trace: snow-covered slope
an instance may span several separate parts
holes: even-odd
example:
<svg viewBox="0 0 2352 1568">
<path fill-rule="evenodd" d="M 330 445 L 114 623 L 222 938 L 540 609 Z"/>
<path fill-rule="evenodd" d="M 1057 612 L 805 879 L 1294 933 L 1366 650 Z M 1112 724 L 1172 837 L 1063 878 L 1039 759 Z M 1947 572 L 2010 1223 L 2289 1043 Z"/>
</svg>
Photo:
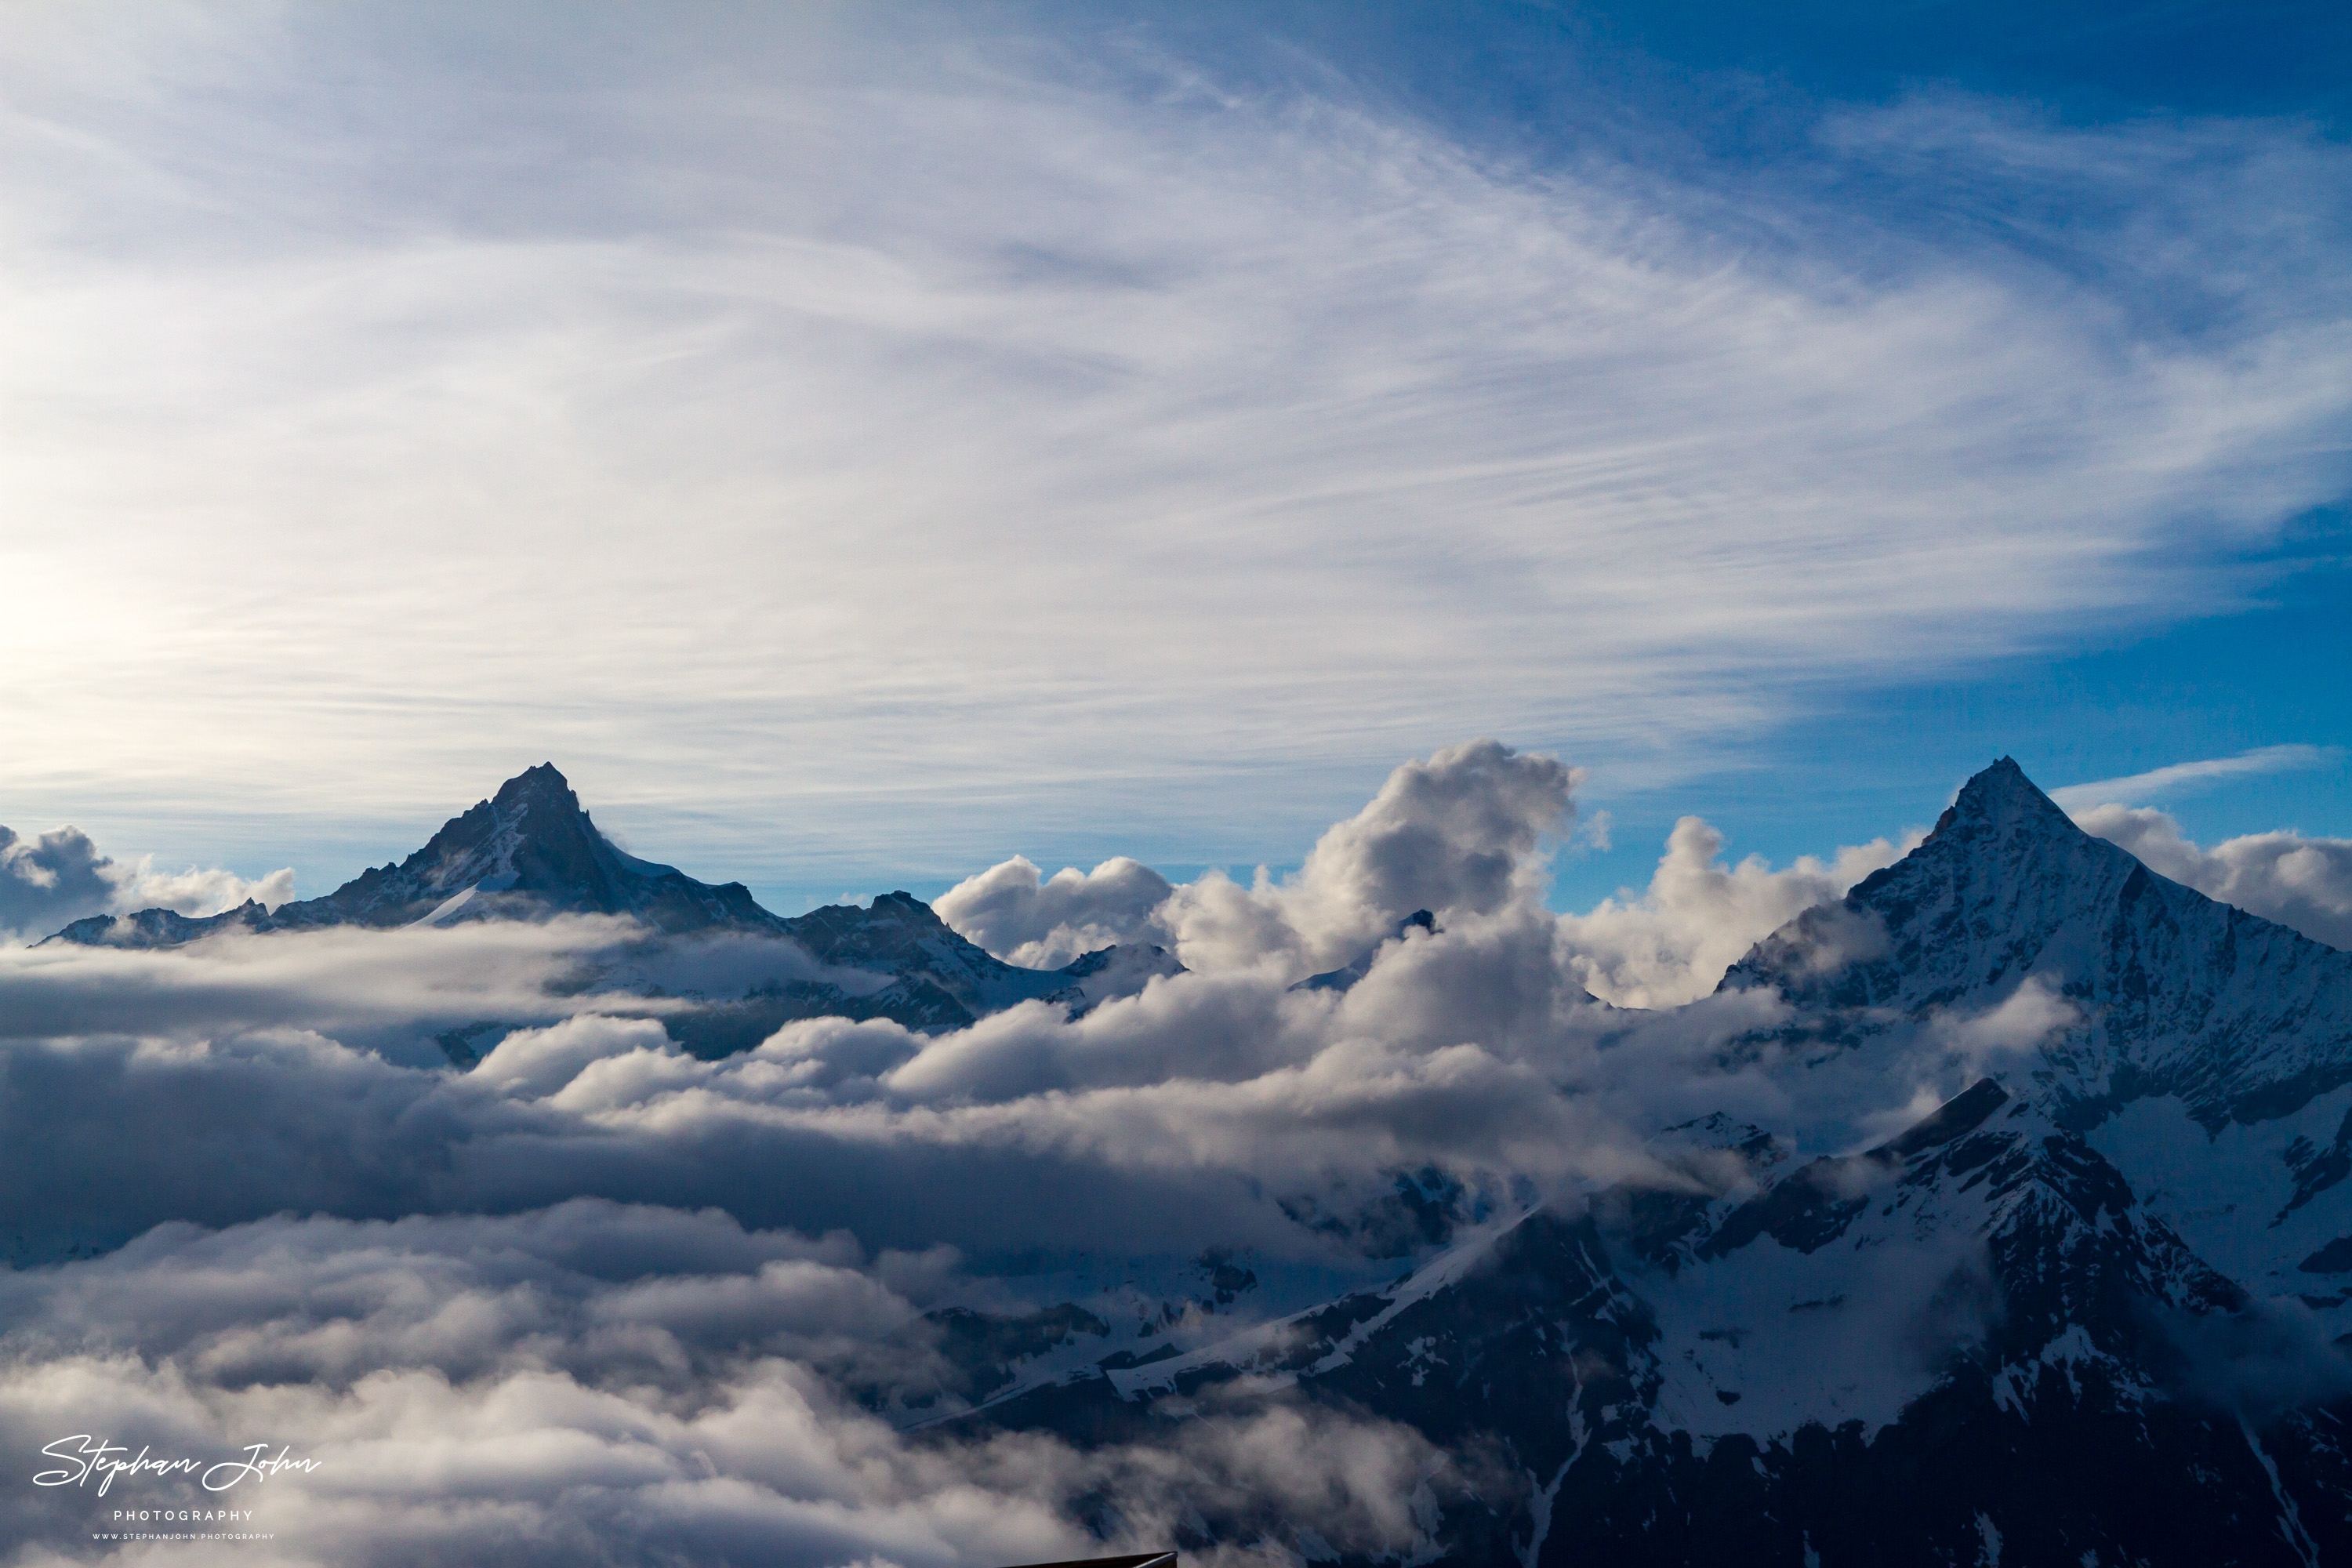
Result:
<svg viewBox="0 0 2352 1568">
<path fill-rule="evenodd" d="M 2157 876 L 2121 848 L 2082 832 L 2006 758 L 1971 779 L 1929 837 L 1903 860 L 1864 879 L 1842 902 L 1808 911 L 1756 947 L 1724 979 L 1725 989 L 1770 985 L 1800 1010 L 1794 1031 L 1849 1046 L 1949 1014 L 1984 1014 L 2030 986 L 2054 999 L 2064 1019 L 2036 1045 L 2031 1072 L 2053 1113 L 2071 1126 L 2091 1128 L 2133 1100 L 2171 1095 L 2208 1131 L 2284 1117 L 2352 1079 L 2352 956 Z"/>
<path fill-rule="evenodd" d="M 2352 958 L 2168 882 L 2073 825 L 2006 760 L 1975 778 L 1914 854 L 1760 942 L 1724 984 L 1780 994 L 1780 1022 L 1733 1042 L 1721 1063 L 1770 1127 L 1723 1112 L 1660 1132 L 1650 1148 L 1665 1173 L 1471 1226 L 1403 1279 L 1317 1303 L 1146 1364 L 1084 1364 L 1075 1350 L 967 1422 L 1051 1430 L 1082 1441 L 1142 1440 L 1168 1418 L 1270 1398 L 1300 1398 L 1392 1419 L 1486 1467 L 1475 1497 L 1450 1506 L 1434 1541 L 1451 1562 L 1790 1564 L 2352 1563 Z M 1889 1137 L 1854 1138 L 1872 1111 L 1965 1068 L 1942 1106 Z"/>
<path fill-rule="evenodd" d="M 1400 1421 L 1492 1468 L 1481 1497 L 1450 1510 L 1439 1536 L 1454 1562 L 2315 1563 L 2352 1552 L 2352 1476 L 2338 1437 L 2346 1404 L 2298 1411 L 2252 1406 L 2227 1387 L 2232 1342 L 2279 1328 L 2136 1195 L 2087 1141 L 1987 1079 L 1904 1134 L 1855 1156 L 1796 1162 L 1755 1128 L 1683 1129 L 1692 1160 L 1687 1191 L 1616 1188 L 1576 1207 L 1542 1207 L 1470 1232 L 1408 1277 L 1148 1364 L 1070 1365 L 967 1419 L 1094 1440 L 1143 1438 L 1169 1416 L 1297 1396 Z"/>
<path fill-rule="evenodd" d="M 1976 1059 L 2110 1161 L 2149 1208 L 2257 1299 L 2293 1299 L 2318 1314 L 2328 1338 L 2352 1331 L 2352 1242 L 2327 1251 L 2352 1230 L 2343 1184 L 2352 1170 L 2352 957 L 2161 878 L 2118 847 L 2083 833 L 2006 759 L 1971 779 L 1927 840 L 1903 861 L 1864 880 L 1840 904 L 1809 911 L 1759 945 L 1726 979 L 1726 988 L 1771 985 L 1796 1007 L 1791 1020 L 1763 1044 L 1793 1047 L 1806 1075 L 1859 1079 L 1895 1059 L 1915 1064 L 1973 1040 Z"/>
</svg>

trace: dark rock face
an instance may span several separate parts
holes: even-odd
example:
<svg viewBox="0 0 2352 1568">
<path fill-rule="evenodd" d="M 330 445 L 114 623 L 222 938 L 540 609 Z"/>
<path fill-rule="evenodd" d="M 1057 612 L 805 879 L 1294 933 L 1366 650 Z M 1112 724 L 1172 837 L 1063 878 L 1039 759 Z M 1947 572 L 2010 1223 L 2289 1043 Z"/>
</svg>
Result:
<svg viewBox="0 0 2352 1568">
<path fill-rule="evenodd" d="M 1403 942 L 1408 932 L 1416 929 L 1433 933 L 1438 930 L 1433 911 L 1421 910 L 1402 919 L 1388 938 L 1366 950 L 1349 963 L 1339 968 L 1311 975 L 1290 988 L 1296 991 L 1328 990 L 1344 993 L 1367 975 L 1387 942 Z"/>
</svg>

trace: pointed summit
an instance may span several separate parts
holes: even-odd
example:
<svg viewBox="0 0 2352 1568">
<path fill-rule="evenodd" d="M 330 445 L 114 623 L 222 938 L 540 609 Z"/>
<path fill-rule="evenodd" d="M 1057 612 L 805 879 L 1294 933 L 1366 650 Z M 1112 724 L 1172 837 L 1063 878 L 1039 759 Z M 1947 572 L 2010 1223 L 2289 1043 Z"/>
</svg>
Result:
<svg viewBox="0 0 2352 1568">
<path fill-rule="evenodd" d="M 2005 754 L 1968 780 L 1954 801 L 1937 821 L 1933 837 L 1955 831 L 1965 836 L 1996 835 L 2022 828 L 2072 832 L 2077 831 L 2063 810 L 2032 783 L 2014 759 Z"/>
<path fill-rule="evenodd" d="M 399 864 L 372 870 L 314 904 L 335 923 L 389 925 L 509 916 L 535 919 L 560 913 L 631 915 L 662 931 L 677 932 L 715 927 L 775 929 L 779 921 L 755 903 L 741 884 L 706 885 L 669 866 L 642 860 L 623 852 L 598 830 L 561 771 L 544 762 L 506 780 L 494 795 L 451 820 L 421 849 Z M 306 920 L 308 906 L 289 906 L 296 923 Z"/>
<path fill-rule="evenodd" d="M 2093 1121 L 2128 1099 L 2177 1093 L 2205 1125 L 2284 1114 L 2352 1077 L 2352 957 L 2157 875 L 2119 847 L 2084 833 L 2007 757 L 1970 778 L 1929 837 L 1902 860 L 1863 879 L 1841 902 L 1811 909 L 1760 942 L 1725 976 L 1726 990 L 1768 984 L 1854 1042 L 1939 1017 L 1986 1015 L 2032 984 L 2049 1000 L 2035 1032 L 2014 1048 L 2038 1050 L 2063 1113 Z"/>
<path fill-rule="evenodd" d="M 493 795 L 445 823 L 425 846 L 401 861 L 371 868 L 330 894 L 266 910 L 257 902 L 211 917 L 191 918 L 161 909 L 76 921 L 49 940 L 80 944 L 164 949 L 229 932 L 258 934 L 352 926 L 383 929 L 574 915 L 625 916 L 663 937 L 714 932 L 787 939 L 808 961 L 867 975 L 864 983 L 806 978 L 797 963 L 753 983 L 743 995 L 667 1017 L 672 1036 L 698 1055 L 721 1055 L 755 1045 L 787 1021 L 817 1016 L 888 1017 L 915 1029 L 955 1027 L 1023 1001 L 1039 1000 L 1083 1012 L 1110 997 L 1130 994 L 1182 966 L 1159 948 L 1107 947 L 1055 971 L 1007 965 L 948 927 L 929 906 L 903 889 L 878 895 L 868 907 L 831 905 L 787 921 L 761 907 L 741 883 L 706 884 L 676 868 L 629 856 L 600 832 L 555 764 L 542 762 L 505 781 Z"/>
<path fill-rule="evenodd" d="M 491 799 L 493 805 L 507 805 L 537 802 L 583 814 L 576 794 L 564 776 L 551 761 L 526 769 L 502 784 Z"/>
<path fill-rule="evenodd" d="M 364 924 L 404 923 L 417 918 L 447 919 L 464 910 L 475 916 L 498 909 L 510 912 L 624 912 L 629 904 L 628 872 L 678 877 L 674 868 L 638 863 L 635 868 L 597 831 L 565 779 L 551 763 L 542 763 L 506 781 L 493 796 L 450 821 L 418 852 L 382 873 L 370 873 L 329 898 L 348 903 Z M 460 896 L 481 909 L 437 907 Z M 377 884 L 356 893 L 373 877 Z"/>
<path fill-rule="evenodd" d="M 1726 976 L 1725 986 L 1737 989 L 1766 980 L 1790 994 L 1814 996 L 1834 987 L 1843 1001 L 1892 994 L 1897 973 L 1915 979 L 1932 973 L 1940 998 L 2016 976 L 2019 955 L 2041 950 L 2056 931 L 2111 908 L 2126 882 L 2151 875 L 2123 849 L 2085 834 L 2005 755 L 1970 778 L 1923 842 L 1897 863 L 1875 872 L 1853 889 L 1843 902 L 1807 911 L 1760 942 Z"/>
<path fill-rule="evenodd" d="M 256 931 L 354 925 L 380 928 L 497 918 L 542 919 L 558 914 L 628 915 L 660 931 L 674 933 L 716 928 L 772 931 L 783 929 L 778 918 L 760 907 L 740 883 L 707 885 L 673 868 L 629 857 L 599 832 L 564 776 L 551 763 L 541 763 L 504 782 L 493 795 L 447 821 L 424 847 L 399 862 L 373 868 L 322 898 L 289 903 L 265 914 L 257 906 L 199 921 L 159 911 L 79 921 L 58 935 L 71 942 L 173 946 L 234 925 Z"/>
</svg>

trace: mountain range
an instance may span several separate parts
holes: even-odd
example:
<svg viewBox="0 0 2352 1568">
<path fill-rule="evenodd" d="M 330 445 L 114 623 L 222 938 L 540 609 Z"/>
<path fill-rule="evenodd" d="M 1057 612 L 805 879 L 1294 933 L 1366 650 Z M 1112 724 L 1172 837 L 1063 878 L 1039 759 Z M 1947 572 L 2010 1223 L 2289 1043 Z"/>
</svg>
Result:
<svg viewBox="0 0 2352 1568">
<path fill-rule="evenodd" d="M 209 937 L 357 927 L 382 930 L 570 915 L 627 917 L 646 929 L 653 947 L 728 938 L 772 941 L 800 961 L 729 991 L 656 985 L 641 963 L 604 977 L 611 984 L 684 994 L 700 1005 L 667 1019 L 671 1033 L 698 1055 L 720 1056 L 755 1045 L 787 1021 L 814 1016 L 887 1017 L 922 1030 L 960 1027 L 1023 1000 L 1042 1000 L 1080 1012 L 1182 967 L 1160 947 L 1106 947 L 1052 971 L 1004 963 L 949 928 L 927 905 L 902 890 L 877 896 L 868 906 L 833 905 L 782 918 L 759 905 L 741 883 L 706 884 L 674 868 L 628 856 L 601 832 L 552 763 L 529 768 L 446 825 L 406 859 L 370 868 L 325 896 L 266 909 L 256 900 L 211 917 L 193 918 L 164 908 L 90 917 L 69 923 L 48 941 L 142 949 L 175 947 Z M 463 1067 L 494 1044 L 505 1026 L 492 1021 L 442 1037 L 443 1047 Z"/>
<path fill-rule="evenodd" d="M 1051 1432 L 1084 1444 L 1144 1440 L 1171 1418 L 1281 1397 L 1398 1421 L 1481 1468 L 1464 1496 L 1426 1499 L 1424 1524 L 1444 1560 L 1498 1563 L 1989 1564 L 2315 1564 L 2352 1560 L 2352 957 L 2157 877 L 2119 848 L 2084 835 L 2007 759 L 1976 776 L 1911 855 L 1767 937 L 1724 977 L 1723 993 L 1777 992 L 1782 1017 L 1732 1042 L 1717 1066 L 1773 1076 L 1816 1114 L 1924 1040 L 1976 1047 L 1981 1076 L 1906 1129 L 1847 1153 L 1796 1156 L 1821 1131 L 1714 1115 L 1657 1131 L 1651 1152 L 1684 1178 L 1484 1215 L 1442 1184 L 1400 1179 L 1401 1192 L 1448 1208 L 1446 1245 L 1395 1280 L 1171 1342 L 1070 1302 L 1046 1338 L 980 1371 L 993 1394 L 947 1428 Z M 1182 1307 L 1213 1325 L 1223 1293 L 1197 1288 Z"/>
<path fill-rule="evenodd" d="M 957 1369 L 954 1386 L 866 1388 L 867 1405 L 923 1441 L 1045 1432 L 1082 1448 L 1155 1442 L 1189 1418 L 1283 1400 L 1399 1424 L 1454 1458 L 1412 1500 L 1421 1540 L 1393 1557 L 1499 1564 L 2322 1564 L 2352 1557 L 2352 956 L 2204 897 L 2084 834 L 2006 758 L 1974 777 L 1910 854 L 1759 941 L 1696 1009 L 1745 1010 L 1699 1078 L 1749 1087 L 1738 1104 L 1644 1132 L 1644 1174 L 1546 1200 L 1431 1170 L 1401 1172 L 1381 1213 L 1349 1219 L 1368 1264 L 1353 1284 L 1219 1249 L 1171 1276 L 1001 1281 L 993 1304 L 938 1310 L 915 1329 Z M 782 944 L 796 975 L 710 994 L 668 1027 L 701 1056 L 744 1048 L 788 1019 L 837 1014 L 946 1030 L 1027 999 L 1083 1010 L 1182 970 L 1158 947 L 1108 948 L 1050 972 L 1002 963 L 903 892 L 789 918 L 612 846 L 552 766 L 540 766 L 449 823 L 420 851 L 315 900 L 194 920 L 162 910 L 76 921 L 52 941 L 152 947 L 216 935 L 576 915 L 631 916 L 653 946 L 727 939 Z M 1202 1514 L 1180 1545 L 1265 1537 L 1314 1562 L 1350 1558 L 1273 1520 Z M 1388 942 L 1298 988 L 1346 992 L 1407 944 Z M 1940 1081 L 1901 1125 L 1880 1121 L 1889 1084 Z M 461 1067 L 490 1041 L 488 1026 L 444 1045 Z"/>
</svg>

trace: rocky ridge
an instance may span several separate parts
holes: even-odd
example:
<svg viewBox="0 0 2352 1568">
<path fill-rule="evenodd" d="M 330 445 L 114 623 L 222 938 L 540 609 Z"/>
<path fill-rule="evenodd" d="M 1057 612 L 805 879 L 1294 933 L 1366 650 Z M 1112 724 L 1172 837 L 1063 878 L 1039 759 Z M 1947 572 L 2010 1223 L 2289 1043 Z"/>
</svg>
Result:
<svg viewBox="0 0 2352 1568">
<path fill-rule="evenodd" d="M 75 921 L 48 941 L 145 949 L 173 947 L 219 935 L 310 931 L 340 927 L 383 930 L 579 915 L 626 917 L 656 945 L 723 937 L 762 939 L 789 945 L 805 960 L 782 971 L 833 970 L 835 979 L 776 976 L 719 994 L 662 987 L 702 1003 L 694 1012 L 672 1016 L 667 1026 L 691 1051 L 713 1057 L 751 1047 L 785 1023 L 812 1016 L 887 1017 L 921 1030 L 959 1027 L 1022 1001 L 1037 999 L 1078 1013 L 1182 967 L 1159 947 L 1106 948 L 1055 971 L 1028 970 L 1001 961 L 950 929 L 929 906 L 903 890 L 879 895 L 867 906 L 831 905 L 794 918 L 761 908 L 740 882 L 713 885 L 622 851 L 598 829 L 561 772 L 545 763 L 522 773 L 445 826 L 405 860 L 371 868 L 325 896 L 266 910 L 256 901 L 212 917 L 191 918 L 163 908 Z M 454 1061 L 469 1066 L 504 1030 L 489 1022 L 441 1041 Z M 635 964 L 608 979 L 644 990 Z"/>
</svg>

